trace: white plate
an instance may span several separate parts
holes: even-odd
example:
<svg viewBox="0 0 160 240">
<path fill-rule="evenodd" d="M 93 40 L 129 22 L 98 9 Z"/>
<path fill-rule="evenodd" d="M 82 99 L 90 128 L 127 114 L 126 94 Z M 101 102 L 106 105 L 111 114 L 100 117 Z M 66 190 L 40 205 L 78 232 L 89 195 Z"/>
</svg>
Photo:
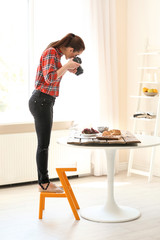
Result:
<svg viewBox="0 0 160 240">
<path fill-rule="evenodd" d="M 80 134 L 81 137 L 90 138 L 95 137 L 99 135 L 99 133 L 94 133 L 96 134 Z"/>
<path fill-rule="evenodd" d="M 98 136 L 99 134 L 100 133 L 94 134 L 86 134 L 78 133 L 80 134 L 75 134 L 74 137 L 77 138 L 94 138 Z"/>
</svg>

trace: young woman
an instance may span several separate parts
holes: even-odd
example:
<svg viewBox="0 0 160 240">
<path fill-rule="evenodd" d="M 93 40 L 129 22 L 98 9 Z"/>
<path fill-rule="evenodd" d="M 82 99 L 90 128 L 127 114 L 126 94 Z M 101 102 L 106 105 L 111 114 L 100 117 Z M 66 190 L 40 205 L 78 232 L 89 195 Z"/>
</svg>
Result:
<svg viewBox="0 0 160 240">
<path fill-rule="evenodd" d="M 34 118 L 36 131 L 38 142 L 36 157 L 38 175 L 39 191 L 57 192 L 60 193 L 64 191 L 61 188 L 54 184 L 50 182 L 48 172 L 48 149 L 50 141 L 51 132 L 53 119 L 53 108 L 55 101 L 56 97 L 58 97 L 60 84 L 63 75 L 68 71 L 75 74 L 80 64 L 73 61 L 74 57 L 81 54 L 84 51 L 85 47 L 83 40 L 79 36 L 69 33 L 65 37 L 58 41 L 50 43 L 44 51 L 41 56 L 39 65 L 37 69 L 35 84 L 35 89 L 29 101 L 29 108 Z M 64 55 L 69 61 L 62 66 L 61 61 L 61 57 Z"/>
</svg>

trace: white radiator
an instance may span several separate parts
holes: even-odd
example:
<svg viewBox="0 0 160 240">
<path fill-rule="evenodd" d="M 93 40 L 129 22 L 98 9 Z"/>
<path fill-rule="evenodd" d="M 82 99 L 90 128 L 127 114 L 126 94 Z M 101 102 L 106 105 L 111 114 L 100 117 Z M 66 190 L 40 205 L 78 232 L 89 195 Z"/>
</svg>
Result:
<svg viewBox="0 0 160 240">
<path fill-rule="evenodd" d="M 0 185 L 28 182 L 37 180 L 37 173 L 35 156 L 36 154 L 37 141 L 35 131 L 30 133 L 6 134 L 5 135 L 1 134 L 0 137 Z M 62 146 L 56 143 L 57 139 L 63 136 L 68 135 L 68 130 L 59 130 L 51 132 L 52 134 L 49 152 L 49 166 L 48 164 L 49 174 L 50 178 L 58 178 L 56 173 L 55 168 L 58 164 L 75 163 L 77 162 L 77 168 L 79 170 L 71 175 L 78 175 L 90 173 L 90 151 L 86 149 L 81 149 L 73 148 L 65 146 Z"/>
</svg>

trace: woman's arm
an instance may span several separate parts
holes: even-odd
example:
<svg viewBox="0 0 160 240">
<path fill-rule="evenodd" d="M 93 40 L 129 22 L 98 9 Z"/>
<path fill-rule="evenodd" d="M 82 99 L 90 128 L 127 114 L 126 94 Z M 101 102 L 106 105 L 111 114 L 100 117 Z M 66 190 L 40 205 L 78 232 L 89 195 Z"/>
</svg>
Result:
<svg viewBox="0 0 160 240">
<path fill-rule="evenodd" d="M 65 64 L 57 70 L 56 63 L 56 54 L 55 49 L 47 49 L 43 54 L 43 56 L 41 58 L 41 62 L 43 75 L 46 82 L 49 84 L 53 83 L 56 80 L 64 75 L 67 71 L 67 70 L 71 70 L 72 72 L 76 72 L 80 64 L 76 62 L 73 61 L 73 59 L 71 59 Z M 72 71 L 73 70 L 75 71 Z"/>
<path fill-rule="evenodd" d="M 80 64 L 76 62 L 75 63 L 72 59 L 67 62 L 67 63 L 57 70 L 57 78 L 58 78 L 64 75 L 67 71 L 68 70 L 71 72 L 75 73 L 77 68 L 81 65 Z"/>
</svg>

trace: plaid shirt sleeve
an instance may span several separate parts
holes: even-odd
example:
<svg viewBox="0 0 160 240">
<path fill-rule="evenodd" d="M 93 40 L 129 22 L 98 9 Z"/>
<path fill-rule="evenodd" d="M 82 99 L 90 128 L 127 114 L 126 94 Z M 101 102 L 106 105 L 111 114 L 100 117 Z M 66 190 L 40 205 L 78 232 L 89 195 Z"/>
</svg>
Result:
<svg viewBox="0 0 160 240">
<path fill-rule="evenodd" d="M 61 82 L 62 76 L 58 78 L 57 77 L 57 70 L 62 67 L 61 63 L 60 61 L 63 54 L 62 53 L 59 49 L 51 48 L 47 48 L 43 53 L 40 59 L 40 63 L 37 69 L 37 71 L 35 83 L 35 88 L 40 91 L 44 93 L 48 94 L 52 96 L 57 97 L 59 94 L 60 80 Z"/>
<path fill-rule="evenodd" d="M 42 63 L 41 61 L 42 66 L 42 70 L 44 78 L 44 79 L 48 85 L 49 84 L 50 84 L 57 79 L 57 72 L 56 61 L 57 61 L 55 49 L 52 48 L 51 50 L 51 48 L 47 50 L 42 57 Z"/>
</svg>

